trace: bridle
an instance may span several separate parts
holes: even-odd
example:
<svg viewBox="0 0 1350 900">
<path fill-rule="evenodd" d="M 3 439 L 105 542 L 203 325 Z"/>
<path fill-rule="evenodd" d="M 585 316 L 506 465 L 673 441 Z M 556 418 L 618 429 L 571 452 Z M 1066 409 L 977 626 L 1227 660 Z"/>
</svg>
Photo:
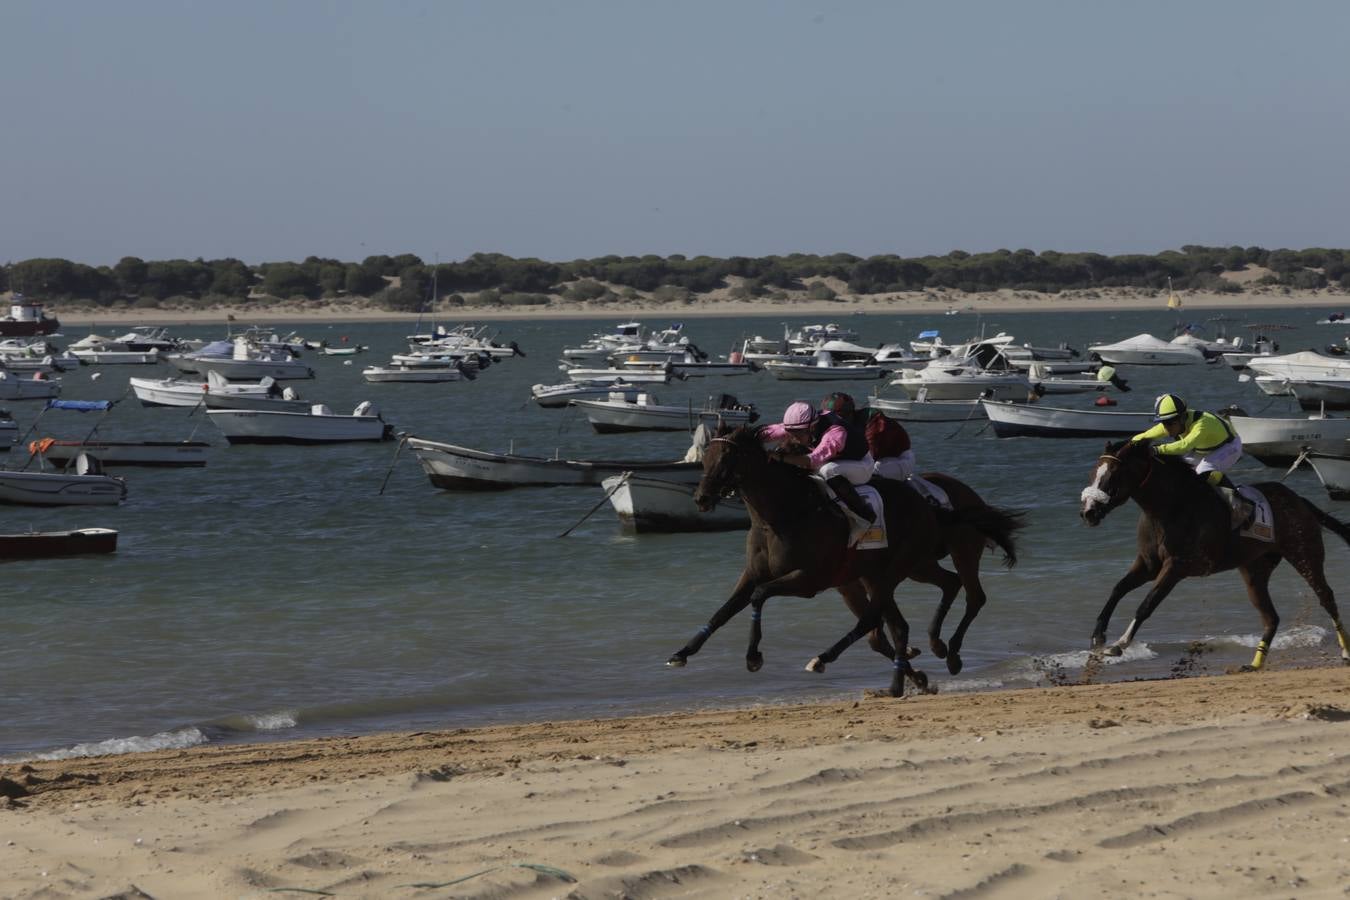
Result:
<svg viewBox="0 0 1350 900">
<path fill-rule="evenodd" d="M 1133 490 L 1136 490 L 1145 486 L 1150 479 L 1154 468 L 1152 459 L 1150 458 L 1147 463 L 1145 475 Z M 1098 456 L 1099 462 L 1109 460 L 1115 463 L 1122 468 L 1126 463 L 1116 454 L 1107 454 L 1105 453 Z"/>
</svg>

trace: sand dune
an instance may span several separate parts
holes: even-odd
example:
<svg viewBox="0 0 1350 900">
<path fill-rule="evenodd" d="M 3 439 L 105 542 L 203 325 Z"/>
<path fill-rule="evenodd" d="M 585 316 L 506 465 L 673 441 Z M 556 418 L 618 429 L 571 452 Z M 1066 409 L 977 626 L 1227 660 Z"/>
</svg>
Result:
<svg viewBox="0 0 1350 900">
<path fill-rule="evenodd" d="M 560 318 L 684 318 L 692 316 L 808 316 L 832 320 L 855 314 L 934 314 L 954 310 L 960 313 L 1005 311 L 1166 310 L 1167 295 L 1138 289 L 1121 288 L 1063 292 L 1054 294 L 1007 290 L 983 293 L 936 290 L 877 295 L 843 296 L 834 301 L 809 300 L 803 291 L 786 300 L 732 300 L 724 290 L 697 297 L 692 303 L 661 303 L 646 297 L 620 303 L 569 302 L 556 295 L 546 307 L 481 306 L 441 307 L 421 318 L 440 321 Z M 253 304 L 205 309 L 107 308 L 92 310 L 52 305 L 64 325 L 112 327 L 119 324 L 225 324 L 231 315 L 236 327 L 273 322 L 418 321 L 417 313 L 396 313 L 371 307 L 368 302 L 332 302 L 295 304 Z M 1294 310 L 1310 307 L 1344 308 L 1350 304 L 1350 295 L 1334 290 L 1285 292 L 1277 288 L 1264 288 L 1239 294 L 1211 294 L 1180 292 L 1185 309 L 1230 309 L 1284 307 Z"/>
<path fill-rule="evenodd" d="M 347 897 L 622 897 L 1341 896 L 1350 879 L 1346 802 L 1350 785 L 1350 670 L 1325 668 L 1175 680 L 783 707 L 226 747 L 3 767 L 0 793 L 18 794 L 0 814 L 5 897 L 210 897 L 322 891 Z"/>
</svg>

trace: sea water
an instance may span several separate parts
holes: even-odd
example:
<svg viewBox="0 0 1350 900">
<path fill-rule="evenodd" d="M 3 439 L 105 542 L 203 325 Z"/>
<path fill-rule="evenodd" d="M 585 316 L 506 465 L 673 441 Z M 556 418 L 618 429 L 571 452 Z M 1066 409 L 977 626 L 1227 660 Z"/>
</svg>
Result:
<svg viewBox="0 0 1350 900">
<path fill-rule="evenodd" d="M 395 459 L 396 443 L 313 446 L 229 446 L 199 410 L 142 407 L 127 391 L 127 377 L 168 377 L 174 370 L 160 366 L 84 367 L 63 376 L 63 398 L 119 400 L 107 417 L 61 411 L 44 414 L 39 433 L 82 438 L 96 422 L 107 439 L 208 439 L 214 446 L 202 469 L 123 469 L 130 493 L 122 507 L 0 508 L 0 532 L 110 526 L 121 531 L 116 555 L 2 564 L 4 639 L 0 646 L 0 758 L 84 754 L 244 740 L 432 728 L 852 696 L 888 682 L 890 664 L 859 643 L 819 676 L 802 665 L 854 625 L 834 591 L 813 599 L 773 598 L 764 609 L 763 670 L 745 671 L 746 615 L 716 633 L 683 670 L 663 665 L 726 598 L 743 564 L 744 534 L 634 535 L 622 530 L 607 503 L 563 538 L 603 497 L 601 488 L 530 488 L 498 493 L 455 493 L 433 489 L 409 450 Z M 909 424 L 921 468 L 953 473 L 997 505 L 1028 510 L 1018 566 L 1008 571 L 988 552 L 981 572 L 990 600 L 965 640 L 965 671 L 954 677 L 928 651 L 924 633 L 938 595 L 929 585 L 903 584 L 896 595 L 922 654 L 916 661 L 940 691 L 998 689 L 1081 680 L 1095 615 L 1134 555 L 1135 506 L 1120 508 L 1095 530 L 1081 525 L 1078 499 L 1102 448 L 1101 440 L 996 439 L 984 422 Z M 369 345 L 356 358 L 305 354 L 318 378 L 294 383 L 303 396 L 344 413 L 370 399 L 398 431 L 485 450 L 587 458 L 675 459 L 688 447 L 684 434 L 595 435 L 577 410 L 543 410 L 530 401 L 531 384 L 560 382 L 559 353 L 618 320 L 552 320 L 483 321 L 500 341 L 515 340 L 528 355 L 492 366 L 473 383 L 365 385 L 359 371 L 404 349 L 409 323 L 277 325 L 335 346 Z M 1248 661 L 1261 626 L 1236 572 L 1185 581 L 1168 597 L 1125 655 L 1090 677 L 1115 680 L 1227 669 Z M 1155 311 L 840 315 L 870 346 L 938 327 L 948 343 L 1004 329 L 1022 342 L 1079 348 L 1147 332 L 1168 337 L 1180 317 L 1162 308 Z M 1134 392 L 1110 394 L 1127 410 L 1148 410 L 1156 393 L 1173 390 L 1201 409 L 1239 402 L 1250 414 L 1293 415 L 1292 402 L 1267 398 L 1222 364 L 1181 367 L 1119 367 Z M 750 377 L 695 379 L 652 390 L 661 402 L 696 406 L 724 390 L 757 405 L 769 422 L 789 403 L 843 388 L 862 400 L 878 383 L 781 383 L 762 373 Z M 1282 623 L 1270 666 L 1334 659 L 1335 638 L 1309 589 L 1285 566 L 1272 583 Z M 704 350 L 722 356 L 748 337 L 825 319 L 784 309 L 757 317 L 683 317 L 685 333 Z M 1280 336 L 1287 351 L 1327 343 L 1311 311 L 1247 309 L 1237 320 L 1300 325 Z M 1350 552 L 1327 533 L 1330 583 L 1350 599 Z M 1350 507 L 1330 502 L 1310 471 L 1296 471 L 1286 483 L 1322 507 L 1350 519 Z M 1122 601 L 1107 637 L 1119 636 L 1145 591 Z M 1245 460 L 1238 480 L 1276 480 L 1284 473 Z M 179 337 L 221 338 L 225 326 L 179 325 Z M 41 402 L 11 402 L 22 430 L 32 426 Z M 1050 398 L 1054 405 L 1089 406 L 1093 394 Z M 1181 311 L 1181 320 L 1201 322 L 1221 313 Z M 650 314 L 647 326 L 671 325 L 664 315 Z M 960 621 L 959 598 L 944 631 Z"/>
</svg>

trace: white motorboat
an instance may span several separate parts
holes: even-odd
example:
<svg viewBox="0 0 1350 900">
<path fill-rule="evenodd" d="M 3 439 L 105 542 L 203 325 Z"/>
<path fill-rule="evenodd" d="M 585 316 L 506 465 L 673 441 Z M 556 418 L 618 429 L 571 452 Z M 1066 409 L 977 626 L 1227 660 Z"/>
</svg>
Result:
<svg viewBox="0 0 1350 900">
<path fill-rule="evenodd" d="M 180 407 L 189 408 L 201 405 L 208 387 L 206 383 L 178 378 L 156 379 L 134 378 L 129 379 L 129 385 L 143 406 Z"/>
<path fill-rule="evenodd" d="M 407 443 L 414 451 L 432 485 L 445 490 L 504 490 L 518 487 L 599 485 L 605 478 L 625 472 L 694 484 L 702 477 L 702 465 L 696 461 L 677 460 L 664 462 L 621 460 L 587 460 L 567 459 L 557 455 L 551 458 L 483 451 L 409 436 Z"/>
<path fill-rule="evenodd" d="M 1110 386 L 1109 382 L 1100 380 L 1094 376 L 1075 378 L 1062 375 L 1052 375 L 1048 368 L 1049 363 L 1035 362 L 1026 370 L 1029 380 L 1033 382 L 1035 391 L 1041 395 L 1051 395 L 1088 393 L 1105 391 Z"/>
<path fill-rule="evenodd" d="M 1257 375 L 1277 376 L 1287 382 L 1327 380 L 1350 378 L 1350 358 L 1325 356 L 1312 351 L 1301 351 L 1294 353 L 1253 358 L 1247 364 L 1248 369 Z"/>
<path fill-rule="evenodd" d="M 207 414 L 231 444 L 257 443 L 312 444 L 384 440 L 392 437 L 392 427 L 382 419 L 373 405 L 367 401 L 359 404 L 351 415 L 338 415 L 325 405 L 316 404 L 307 412 L 217 409 L 208 409 Z"/>
<path fill-rule="evenodd" d="M 313 405 L 310 401 L 302 399 L 294 389 L 288 386 L 279 393 L 239 392 L 218 392 L 214 387 L 204 396 L 204 405 L 207 410 L 255 410 L 267 412 L 280 412 L 307 413 Z"/>
<path fill-rule="evenodd" d="M 80 455 L 72 472 L 30 471 L 0 471 L 0 503 L 39 506 L 96 505 L 116 505 L 126 498 L 126 487 L 123 479 L 102 474 L 97 464 L 86 455 Z"/>
<path fill-rule="evenodd" d="M 364 345 L 355 345 L 338 347 L 324 346 L 318 351 L 319 355 L 334 357 L 344 357 L 351 356 L 365 352 L 370 348 Z"/>
<path fill-rule="evenodd" d="M 1350 417 L 1315 416 L 1290 418 L 1268 417 L 1252 417 L 1235 414 L 1228 420 L 1242 441 L 1244 453 L 1269 466 L 1286 466 L 1291 464 L 1305 451 L 1327 455 L 1338 455 L 1342 453 L 1350 436 Z"/>
<path fill-rule="evenodd" d="M 156 364 L 162 360 L 162 355 L 159 350 L 147 351 L 83 349 L 76 349 L 72 347 L 69 352 L 80 359 L 82 363 L 89 365 L 149 365 Z"/>
<path fill-rule="evenodd" d="M 1343 313 L 1329 313 L 1325 318 L 1317 320 L 1315 324 L 1324 325 L 1350 325 L 1350 317 Z"/>
<path fill-rule="evenodd" d="M 682 359 L 671 358 L 661 363 L 646 362 L 629 358 L 623 361 L 622 366 L 625 370 L 648 371 L 654 368 L 659 371 L 664 368 L 674 374 L 685 377 L 702 377 L 711 376 L 730 377 L 754 374 L 761 369 L 757 364 L 743 359 L 724 361 L 700 359 L 688 354 Z"/>
<path fill-rule="evenodd" d="M 617 381 L 628 383 L 655 384 L 669 384 L 672 376 L 668 368 L 664 367 L 656 369 L 635 369 L 613 368 L 598 369 L 577 367 L 564 367 L 563 371 L 572 382 L 613 383 Z"/>
<path fill-rule="evenodd" d="M 1092 345 L 1088 349 L 1102 360 L 1113 365 L 1177 365 L 1201 363 L 1206 359 L 1204 353 L 1197 347 L 1165 341 L 1148 334 L 1141 334 L 1116 343 Z"/>
<path fill-rule="evenodd" d="M 998 438 L 1024 436 L 1066 438 L 1129 437 L 1146 430 L 1153 425 L 1152 412 L 1138 412 L 1052 407 L 1034 403 L 1024 404 L 984 400 L 982 406 Z"/>
<path fill-rule="evenodd" d="M 879 379 L 891 373 L 892 368 L 882 365 L 859 363 L 837 363 L 829 351 L 821 350 L 803 361 L 789 360 L 767 360 L 761 364 L 777 380 L 808 381 L 846 381 Z"/>
<path fill-rule="evenodd" d="M 572 399 L 605 399 L 616 392 L 622 394 L 626 400 L 635 401 L 641 387 L 621 383 L 605 384 L 578 382 L 551 385 L 535 384 L 531 389 L 533 399 L 541 408 L 566 408 Z"/>
<path fill-rule="evenodd" d="M 44 438 L 29 445 L 46 459 L 61 468 L 68 466 L 82 453 L 87 453 L 105 466 L 174 467 L 204 467 L 211 444 L 203 441 L 112 441 L 95 438 L 84 440 L 62 440 Z"/>
<path fill-rule="evenodd" d="M 464 377 L 460 366 L 446 367 L 391 365 L 389 366 L 368 366 L 362 372 L 362 378 L 369 383 L 390 383 L 394 382 L 417 383 L 442 383 L 460 380 Z"/>
<path fill-rule="evenodd" d="M 230 382 L 212 371 L 204 382 L 179 378 L 159 379 L 129 378 L 129 385 L 143 406 L 161 406 L 191 408 L 200 405 L 211 407 L 207 397 L 221 397 L 226 396 L 265 399 L 284 399 L 284 392 L 271 377 L 261 379 L 255 384 Z M 292 394 L 291 399 L 298 399 L 293 390 L 288 388 Z M 221 408 L 255 408 L 251 407 L 216 407 Z M 302 404 L 302 409 L 308 409 L 309 404 Z"/>
<path fill-rule="evenodd" d="M 672 481 L 625 472 L 606 478 L 602 483 L 607 498 L 624 526 L 640 533 L 646 532 L 661 533 L 742 530 L 749 528 L 750 517 L 742 501 L 734 498 L 721 500 L 711 512 L 701 512 L 693 500 L 696 484 Z"/>
<path fill-rule="evenodd" d="M 143 352 L 154 351 L 169 352 L 179 349 L 182 342 L 169 336 L 167 328 L 159 326 L 134 326 L 126 333 L 113 339 L 113 343 L 120 345 L 120 349 Z"/>
<path fill-rule="evenodd" d="M 206 357 L 196 360 L 196 371 L 203 374 L 215 373 L 230 381 L 255 381 L 268 377 L 278 380 L 310 379 L 314 377 L 314 370 L 303 362 L 293 358 L 279 358 L 271 359 L 263 357 L 235 358 L 215 358 Z"/>
<path fill-rule="evenodd" d="M 9 372 L 0 370 L 0 401 L 8 401 L 38 399 L 47 399 L 59 396 L 61 389 L 60 379 L 39 377 L 23 378 Z"/>
<path fill-rule="evenodd" d="M 942 400 L 938 401 L 882 398 L 874 395 L 868 399 L 868 407 L 880 410 L 893 419 L 906 422 L 960 422 L 986 419 L 984 409 L 979 400 Z"/>
<path fill-rule="evenodd" d="M 1324 379 L 1313 381 L 1305 381 L 1289 382 L 1289 388 L 1303 409 L 1312 411 L 1323 410 L 1350 410 L 1350 376 L 1339 379 Z"/>
<path fill-rule="evenodd" d="M 1034 395 L 1034 388 L 1027 376 L 1015 371 L 1004 372 L 986 371 L 968 366 L 941 365 L 938 360 L 923 369 L 904 372 L 889 383 L 900 388 L 913 400 L 950 400 L 1003 399 L 1024 402 Z"/>
<path fill-rule="evenodd" d="M 314 378 L 314 370 L 293 356 L 286 348 L 266 350 L 255 347 L 242 335 L 229 342 L 213 342 L 200 350 L 185 354 L 172 354 L 167 360 L 182 372 L 206 374 L 213 372 L 230 381 L 256 381 L 268 376 L 277 380 Z"/>
<path fill-rule="evenodd" d="M 1334 456 L 1313 453 L 1308 456 L 1308 461 L 1332 500 L 1350 500 L 1350 443 L 1342 451 L 1342 455 Z"/>
<path fill-rule="evenodd" d="M 571 405 L 578 407 L 585 413 L 595 431 L 602 434 L 637 431 L 692 431 L 702 424 L 713 430 L 721 423 L 735 427 L 756 421 L 758 414 L 752 405 L 739 403 L 732 395 L 722 394 L 715 404 L 710 402 L 697 409 L 691 403 L 685 406 L 661 405 L 650 394 L 640 392 L 635 401 L 629 401 L 619 392 L 604 400 L 571 400 Z"/>
</svg>

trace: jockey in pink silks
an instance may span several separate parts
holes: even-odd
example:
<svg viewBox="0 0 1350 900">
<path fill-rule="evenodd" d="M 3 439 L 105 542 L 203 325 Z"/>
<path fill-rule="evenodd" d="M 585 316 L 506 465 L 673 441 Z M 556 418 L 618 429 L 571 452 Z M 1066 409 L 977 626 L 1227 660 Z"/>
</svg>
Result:
<svg viewBox="0 0 1350 900">
<path fill-rule="evenodd" d="M 820 413 L 809 403 L 797 400 L 788 406 L 781 423 L 762 427 L 758 433 L 762 441 L 769 443 L 791 440 L 809 449 L 805 454 L 784 456 L 783 461 L 816 472 L 851 512 L 867 522 L 875 522 L 875 513 L 857 492 L 854 486 L 868 483 L 873 473 L 874 461 L 868 449 L 863 428 L 832 412 Z"/>
</svg>

